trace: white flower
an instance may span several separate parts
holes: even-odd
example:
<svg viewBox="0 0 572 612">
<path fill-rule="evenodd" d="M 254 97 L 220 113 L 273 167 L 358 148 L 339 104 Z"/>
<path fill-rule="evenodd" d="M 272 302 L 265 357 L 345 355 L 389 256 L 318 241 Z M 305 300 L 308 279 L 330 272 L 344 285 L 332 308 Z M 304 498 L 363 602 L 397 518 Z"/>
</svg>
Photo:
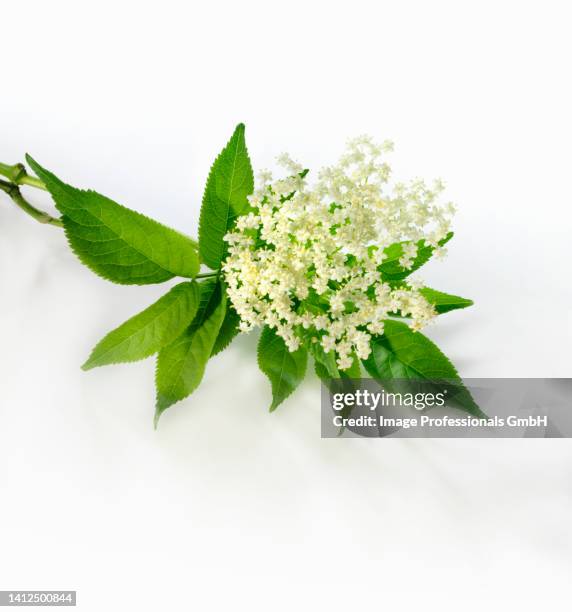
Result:
<svg viewBox="0 0 572 612">
<path fill-rule="evenodd" d="M 383 320 L 395 313 L 411 317 L 412 329 L 420 329 L 435 316 L 435 311 L 419 291 L 420 283 L 396 287 L 384 281 L 379 268 L 387 257 L 384 249 L 395 242 L 403 243 L 399 264 L 406 269 L 411 269 L 417 256 L 419 240 L 435 248 L 447 234 L 454 207 L 449 203 L 440 206 L 438 199 L 444 185 L 438 181 L 431 188 L 422 180 L 390 184 L 391 169 L 383 157 L 393 148 L 391 143 L 377 145 L 365 136 L 353 140 L 337 165 L 325 168 L 318 173 L 318 183 L 308 187 L 301 165 L 284 154 L 278 160 L 286 169 L 287 177 L 272 182 L 272 173 L 263 171 L 255 194 L 248 198 L 252 212 L 238 219 L 234 229 L 227 234 L 228 254 L 223 266 L 228 295 L 241 320 L 240 329 L 246 333 L 256 326 L 269 325 L 283 338 L 289 350 L 295 351 L 303 344 L 319 342 L 325 352 L 335 350 L 338 367 L 345 370 L 351 366 L 355 355 L 362 360 L 369 356 L 371 335 L 383 334 Z"/>
<path fill-rule="evenodd" d="M 332 350 L 335 349 L 336 344 L 336 340 L 333 336 L 326 335 L 322 337 L 321 341 L 321 345 L 325 352 L 327 353 Z"/>
</svg>

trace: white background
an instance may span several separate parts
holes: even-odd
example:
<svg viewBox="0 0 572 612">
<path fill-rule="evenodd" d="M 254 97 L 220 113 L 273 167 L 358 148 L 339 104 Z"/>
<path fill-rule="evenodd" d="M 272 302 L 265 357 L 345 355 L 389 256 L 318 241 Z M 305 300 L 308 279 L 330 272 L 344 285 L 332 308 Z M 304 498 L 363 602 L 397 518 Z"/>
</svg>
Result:
<svg viewBox="0 0 572 612">
<path fill-rule="evenodd" d="M 117 287 L 91 274 L 72 256 L 59 229 L 35 224 L 0 195 L 0 589 L 78 589 L 79 610 L 347 609 L 364 605 L 401 610 L 428 609 L 570 609 L 569 581 L 572 557 L 572 443 L 568 440 L 321 440 L 319 429 L 319 384 L 314 377 L 274 414 L 268 415 L 269 387 L 255 363 L 255 336 L 243 337 L 210 364 L 201 390 L 165 414 L 157 432 L 153 432 L 153 362 L 83 371 L 78 368 L 101 335 L 159 297 L 165 287 Z M 210 164 L 239 121 L 246 122 L 249 151 L 256 169 L 267 166 L 285 149 L 312 169 L 335 160 L 348 137 L 365 132 L 397 141 L 394 165 L 398 176 L 444 176 L 459 210 L 447 261 L 428 265 L 422 277 L 433 286 L 475 299 L 474 308 L 447 315 L 428 331 L 466 376 L 572 376 L 572 330 L 570 274 L 572 98 L 570 86 L 570 16 L 568 2 L 333 2 L 212 2 L 195 8 L 191 2 L 1 2 L 0 7 L 0 161 L 15 163 L 27 152 L 74 185 L 94 188 L 187 233 L 195 234 L 202 190 Z M 35 203 L 51 207 L 46 195 L 28 192 Z"/>
</svg>

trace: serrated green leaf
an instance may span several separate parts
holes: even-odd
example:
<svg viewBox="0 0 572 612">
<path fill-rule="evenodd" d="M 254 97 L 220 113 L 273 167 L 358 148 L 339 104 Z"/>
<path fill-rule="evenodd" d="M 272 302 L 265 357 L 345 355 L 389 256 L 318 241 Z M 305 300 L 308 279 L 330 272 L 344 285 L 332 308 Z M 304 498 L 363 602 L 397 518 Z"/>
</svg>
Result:
<svg viewBox="0 0 572 612">
<path fill-rule="evenodd" d="M 77 189 L 64 183 L 53 174 L 40 166 L 28 155 L 27 160 L 33 170 L 45 184 L 62 216 L 65 232 L 72 249 L 82 262 L 94 272 L 107 280 L 122 284 L 141 284 L 160 283 L 176 276 L 192 278 L 199 272 L 199 261 L 196 243 L 189 238 L 141 214 L 127 208 L 96 192 Z"/>
<path fill-rule="evenodd" d="M 211 356 L 214 356 L 228 347 L 232 341 L 239 333 L 239 328 L 240 318 L 234 309 L 228 304 L 226 311 L 225 316 L 212 350 Z"/>
<path fill-rule="evenodd" d="M 157 352 L 175 339 L 188 327 L 195 316 L 199 302 L 199 288 L 197 282 L 184 282 L 174 287 L 157 301 L 146 309 L 139 313 L 105 336 L 95 347 L 86 363 L 81 367 L 85 370 L 113 363 L 132 362 L 147 358 Z"/>
<path fill-rule="evenodd" d="M 443 314 L 458 309 L 466 308 L 475 304 L 472 300 L 449 294 L 426 287 L 419 289 L 419 293 L 431 304 L 433 305 L 437 314 Z M 389 284 L 394 289 L 411 289 L 410 285 L 403 281 L 390 281 Z M 400 312 L 391 313 L 391 316 L 406 318 L 410 317 L 403 315 Z"/>
<path fill-rule="evenodd" d="M 161 415 L 167 408 L 190 395 L 201 382 L 207 362 L 210 357 L 226 311 L 226 295 L 217 281 L 210 279 L 200 284 L 200 300 L 197 314 L 189 327 L 175 340 L 160 351 L 157 359 L 156 380 L 157 395 L 155 421 L 155 427 Z"/>
<path fill-rule="evenodd" d="M 425 288 L 420 289 L 420 293 L 424 296 L 427 301 L 433 305 L 438 314 L 442 314 L 453 310 L 465 308 L 473 305 L 475 303 L 472 300 L 449 294 L 425 287 Z"/>
<path fill-rule="evenodd" d="M 307 351 L 302 347 L 293 352 L 289 351 L 283 339 L 271 328 L 264 326 L 258 345 L 258 363 L 261 370 L 269 379 L 272 387 L 272 402 L 270 406 L 270 411 L 275 410 L 299 385 L 305 374 L 307 363 Z"/>
<path fill-rule="evenodd" d="M 407 269 L 402 266 L 399 261 L 403 254 L 403 247 L 407 242 L 394 243 L 384 250 L 386 257 L 377 269 L 382 273 L 383 281 L 398 281 L 402 280 L 418 269 L 430 259 L 435 249 L 431 246 L 426 244 L 424 240 L 417 241 L 417 255 L 413 261 L 412 267 Z M 438 243 L 440 247 L 444 245 L 454 236 L 453 232 L 449 232 L 449 234 Z"/>
<path fill-rule="evenodd" d="M 402 390 L 409 380 L 414 387 L 416 381 L 434 381 L 436 387 L 448 389 L 450 398 L 454 396 L 455 404 L 467 412 L 478 417 L 486 417 L 475 402 L 460 378 L 455 368 L 449 360 L 432 341 L 419 332 L 415 332 L 407 325 L 399 321 L 385 320 L 384 325 L 384 335 L 372 337 L 371 344 L 372 351 L 369 357 L 363 361 L 364 367 L 371 376 L 386 388 Z"/>
<path fill-rule="evenodd" d="M 202 261 L 213 270 L 217 270 L 220 266 L 226 251 L 226 245 L 223 239 L 237 216 L 245 212 L 248 207 L 247 196 L 252 193 L 254 185 L 253 173 L 244 138 L 245 125 L 239 124 L 230 140 L 214 162 L 208 177 L 202 203 L 199 228 L 199 242 Z"/>
</svg>

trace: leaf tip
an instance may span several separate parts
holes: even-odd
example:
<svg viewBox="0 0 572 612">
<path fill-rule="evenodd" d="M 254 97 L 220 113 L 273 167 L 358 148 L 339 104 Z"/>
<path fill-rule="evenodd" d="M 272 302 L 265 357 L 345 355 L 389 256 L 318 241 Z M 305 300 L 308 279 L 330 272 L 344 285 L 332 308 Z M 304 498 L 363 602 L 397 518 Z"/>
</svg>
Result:
<svg viewBox="0 0 572 612">
<path fill-rule="evenodd" d="M 81 369 L 84 371 L 88 371 L 96 367 L 95 365 L 91 360 L 91 358 L 90 357 L 81 367 Z"/>
<path fill-rule="evenodd" d="M 33 171 L 37 174 L 38 172 L 39 165 L 35 160 L 29 153 L 25 153 L 25 159 L 27 163 Z"/>
<path fill-rule="evenodd" d="M 158 393 L 156 399 L 154 419 L 153 420 L 155 430 L 157 429 L 158 423 L 160 418 L 165 411 L 174 404 L 178 401 L 160 393 Z"/>
</svg>

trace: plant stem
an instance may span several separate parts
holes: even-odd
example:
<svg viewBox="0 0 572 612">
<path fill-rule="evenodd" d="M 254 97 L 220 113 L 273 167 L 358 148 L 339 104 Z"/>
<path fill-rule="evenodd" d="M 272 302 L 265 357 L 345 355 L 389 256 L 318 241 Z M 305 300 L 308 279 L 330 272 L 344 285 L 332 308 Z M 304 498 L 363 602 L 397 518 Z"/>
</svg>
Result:
<svg viewBox="0 0 572 612">
<path fill-rule="evenodd" d="M 13 201 L 21 209 L 40 223 L 47 224 L 59 227 L 63 227 L 63 223 L 61 219 L 55 218 L 45 212 L 38 209 L 32 205 L 23 197 L 17 184 L 11 183 L 1 180 L 0 181 L 0 190 L 4 191 Z"/>
<path fill-rule="evenodd" d="M 206 278 L 218 276 L 220 271 L 212 271 L 214 272 L 209 272 L 198 274 L 197 274 L 195 278 L 199 279 L 200 278 Z"/>
<path fill-rule="evenodd" d="M 26 169 L 23 164 L 8 165 L 6 164 L 0 163 L 0 174 L 8 178 L 10 182 L 16 185 L 28 185 L 43 190 L 47 190 L 43 182 L 38 178 L 28 175 Z"/>
</svg>

